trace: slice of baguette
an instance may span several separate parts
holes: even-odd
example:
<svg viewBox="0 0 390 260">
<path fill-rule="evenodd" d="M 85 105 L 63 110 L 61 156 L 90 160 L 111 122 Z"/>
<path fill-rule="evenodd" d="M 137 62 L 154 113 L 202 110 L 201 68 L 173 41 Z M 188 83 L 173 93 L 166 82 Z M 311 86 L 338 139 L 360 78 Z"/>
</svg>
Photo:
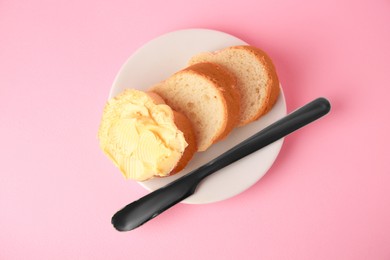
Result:
<svg viewBox="0 0 390 260">
<path fill-rule="evenodd" d="M 164 103 L 164 100 L 155 93 L 147 93 L 136 90 L 127 89 L 119 95 L 108 101 L 105 107 L 98 134 L 101 148 L 104 152 L 122 172 L 125 177 L 139 181 L 144 181 L 156 177 L 165 177 L 178 172 L 185 167 L 197 150 L 196 146 L 195 135 L 190 122 L 183 114 L 172 110 L 169 106 Z"/>
<path fill-rule="evenodd" d="M 211 53 L 201 53 L 191 58 L 188 65 L 196 64 L 202 62 L 213 62 L 222 66 L 231 71 L 233 75 L 237 78 L 237 86 L 241 95 L 241 111 L 238 126 L 243 126 L 256 120 L 270 110 L 277 100 L 280 90 L 278 77 L 276 73 L 275 68 L 270 58 L 264 51 L 252 46 L 233 46 Z"/>
<path fill-rule="evenodd" d="M 207 63 L 198 63 L 188 67 L 174 74 L 164 81 L 151 88 L 151 90 L 161 96 L 173 109 L 182 113 L 191 121 L 195 132 L 198 151 L 204 151 L 214 143 L 226 137 L 238 123 L 240 107 L 240 94 L 236 86 L 236 78 L 228 71 L 217 64 L 205 62 Z"/>
</svg>

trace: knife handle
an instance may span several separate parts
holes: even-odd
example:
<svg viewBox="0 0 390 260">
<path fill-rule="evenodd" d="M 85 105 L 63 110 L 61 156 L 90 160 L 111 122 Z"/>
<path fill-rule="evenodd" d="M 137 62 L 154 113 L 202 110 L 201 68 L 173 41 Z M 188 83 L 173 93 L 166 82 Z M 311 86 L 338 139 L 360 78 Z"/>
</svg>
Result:
<svg viewBox="0 0 390 260">
<path fill-rule="evenodd" d="M 111 221 L 114 227 L 119 231 L 129 231 L 141 225 L 188 197 L 194 193 L 199 183 L 206 177 L 218 170 L 254 152 L 312 122 L 328 113 L 330 109 L 330 102 L 324 98 L 318 98 L 307 104 L 265 128 L 208 163 L 167 185 L 129 204 L 119 211 L 113 216 Z"/>
<path fill-rule="evenodd" d="M 187 175 L 167 185 L 150 193 L 136 201 L 129 204 L 115 214 L 112 218 L 112 225 L 119 231 L 129 231 L 141 225 L 160 214 L 162 212 L 193 194 L 197 186 L 201 180 L 197 175 Z"/>
</svg>

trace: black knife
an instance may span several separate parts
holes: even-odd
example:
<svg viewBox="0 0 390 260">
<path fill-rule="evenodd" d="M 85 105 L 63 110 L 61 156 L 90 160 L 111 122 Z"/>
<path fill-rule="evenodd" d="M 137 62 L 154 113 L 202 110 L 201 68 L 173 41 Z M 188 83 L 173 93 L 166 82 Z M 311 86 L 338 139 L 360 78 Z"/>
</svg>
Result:
<svg viewBox="0 0 390 260">
<path fill-rule="evenodd" d="M 129 204 L 119 211 L 113 216 L 111 221 L 114 227 L 119 231 L 129 231 L 136 228 L 193 194 L 201 181 L 208 176 L 222 168 L 264 147 L 285 136 L 327 114 L 330 110 L 330 104 L 328 100 L 324 98 L 318 98 L 313 101 L 298 109 L 255 134 L 224 153 L 206 164 L 159 189 L 152 192 L 136 201 Z"/>
</svg>

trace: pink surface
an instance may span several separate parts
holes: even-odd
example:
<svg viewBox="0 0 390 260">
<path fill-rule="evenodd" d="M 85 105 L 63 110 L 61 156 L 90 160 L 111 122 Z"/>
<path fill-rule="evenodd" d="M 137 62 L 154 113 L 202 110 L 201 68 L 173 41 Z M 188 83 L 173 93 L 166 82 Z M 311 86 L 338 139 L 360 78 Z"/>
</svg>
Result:
<svg viewBox="0 0 390 260">
<path fill-rule="evenodd" d="M 112 1 L 21 1 L 1 0 L 0 5 L 0 145 L 0 231 L 0 259 L 355 259 L 390 259 L 390 219 L 389 122 L 390 1 L 245 1 L 210 1 L 206 4 L 181 1 Z M 117 71 L 130 54 L 149 40 L 167 32 L 186 28 L 207 28 L 225 31 L 266 50 L 274 60 L 286 95 L 288 110 L 292 110 L 319 96 L 326 96 L 333 105 L 331 115 L 287 137 L 277 160 L 267 175 L 250 189 L 236 197 L 219 203 L 203 205 L 178 205 L 140 228 L 128 233 L 118 233 L 110 224 L 111 215 L 127 203 L 144 195 L 146 191 L 134 182 L 124 180 L 99 149 L 96 136 L 102 109 Z"/>
</svg>

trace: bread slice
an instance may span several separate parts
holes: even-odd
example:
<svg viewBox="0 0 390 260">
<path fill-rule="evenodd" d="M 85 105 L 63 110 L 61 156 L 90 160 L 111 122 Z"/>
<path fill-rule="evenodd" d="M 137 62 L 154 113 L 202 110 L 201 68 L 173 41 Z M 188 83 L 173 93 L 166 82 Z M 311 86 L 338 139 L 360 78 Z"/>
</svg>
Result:
<svg viewBox="0 0 390 260">
<path fill-rule="evenodd" d="M 238 123 L 240 107 L 240 94 L 236 86 L 236 79 L 231 73 L 217 64 L 207 62 L 205 63 L 198 63 L 188 67 L 174 74 L 164 81 L 151 88 L 151 90 L 161 96 L 169 106 L 185 115 L 191 122 L 195 132 L 198 151 L 204 151 L 214 143 L 226 137 Z"/>
<path fill-rule="evenodd" d="M 123 92 L 109 101 L 105 106 L 101 123 L 98 134 L 101 148 L 104 152 L 114 163 L 121 171 L 125 177 L 139 181 L 144 181 L 156 177 L 163 177 L 171 175 L 178 172 L 184 168 L 197 150 L 196 146 L 195 135 L 190 122 L 185 116 L 178 112 L 174 111 L 164 103 L 163 99 L 154 93 L 147 93 L 136 90 L 128 89 Z"/>
<path fill-rule="evenodd" d="M 238 126 L 243 126 L 257 119 L 269 111 L 275 103 L 278 97 L 280 90 L 278 77 L 276 73 L 275 68 L 270 58 L 264 51 L 252 46 L 233 46 L 211 53 L 201 53 L 191 58 L 188 65 L 192 65 L 203 62 L 211 62 L 216 63 L 232 72 L 237 79 L 237 86 L 241 95 L 241 111 Z"/>
</svg>

